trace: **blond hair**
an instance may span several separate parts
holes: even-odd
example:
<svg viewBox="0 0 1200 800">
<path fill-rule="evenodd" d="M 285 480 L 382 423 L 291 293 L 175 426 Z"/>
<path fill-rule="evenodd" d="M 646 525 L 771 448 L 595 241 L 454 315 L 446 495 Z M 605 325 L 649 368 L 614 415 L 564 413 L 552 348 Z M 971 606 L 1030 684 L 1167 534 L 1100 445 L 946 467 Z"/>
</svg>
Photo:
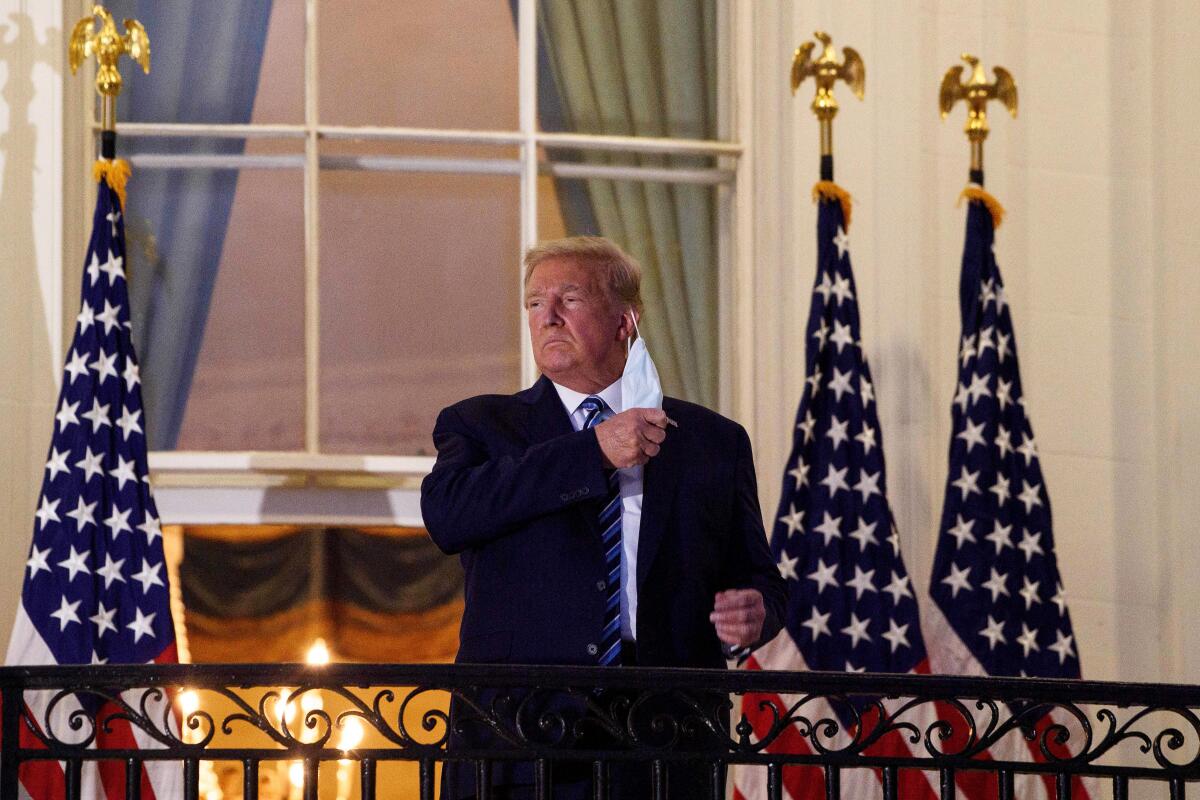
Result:
<svg viewBox="0 0 1200 800">
<path fill-rule="evenodd" d="M 632 307 L 640 318 L 643 306 L 640 293 L 641 269 L 637 261 L 613 242 L 603 237 L 593 236 L 576 236 L 539 243 L 528 250 L 523 258 L 524 270 L 524 283 L 527 287 L 536 266 L 545 261 L 558 258 L 569 259 L 590 270 L 596 270 L 601 284 L 608 288 L 611 299 L 623 307 Z"/>
</svg>

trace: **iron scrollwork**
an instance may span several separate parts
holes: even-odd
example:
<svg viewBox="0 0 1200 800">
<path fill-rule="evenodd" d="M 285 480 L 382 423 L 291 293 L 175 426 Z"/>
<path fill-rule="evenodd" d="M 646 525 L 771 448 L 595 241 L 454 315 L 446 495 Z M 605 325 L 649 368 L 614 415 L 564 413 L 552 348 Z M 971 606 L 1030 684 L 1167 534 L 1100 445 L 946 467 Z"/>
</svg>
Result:
<svg viewBox="0 0 1200 800">
<path fill-rule="evenodd" d="M 1165 780 L 1200 780 L 1200 688 L 933 677 L 547 667 L 330 665 L 326 667 L 239 665 L 182 665 L 162 667 L 0 669 L 0 691 L 22 700 L 21 724 L 38 744 L 37 749 L 4 741 L 5 755 L 29 758 L 121 758 L 128 730 L 142 742 L 141 758 L 185 759 L 300 758 L 323 760 L 350 757 L 419 761 L 453 758 L 570 758 L 585 750 L 592 757 L 663 760 L 699 753 L 713 762 L 974 769 L 1149 777 Z M 180 700 L 186 691 L 195 694 L 188 708 Z M 361 734 L 347 745 L 349 728 Z"/>
</svg>

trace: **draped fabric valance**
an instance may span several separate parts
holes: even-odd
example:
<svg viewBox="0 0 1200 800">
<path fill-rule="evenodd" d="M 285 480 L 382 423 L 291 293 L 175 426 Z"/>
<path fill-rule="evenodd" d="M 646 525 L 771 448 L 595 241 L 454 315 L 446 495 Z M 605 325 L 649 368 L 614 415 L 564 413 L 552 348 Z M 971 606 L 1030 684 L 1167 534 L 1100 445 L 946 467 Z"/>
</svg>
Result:
<svg viewBox="0 0 1200 800">
<path fill-rule="evenodd" d="M 462 608 L 462 570 L 456 560 L 445 557 L 420 529 L 382 528 L 371 529 L 218 526 L 184 528 L 184 554 L 179 572 L 189 646 L 194 662 L 300 661 L 314 640 L 322 637 L 340 660 L 417 662 L 453 660 Z"/>
</svg>

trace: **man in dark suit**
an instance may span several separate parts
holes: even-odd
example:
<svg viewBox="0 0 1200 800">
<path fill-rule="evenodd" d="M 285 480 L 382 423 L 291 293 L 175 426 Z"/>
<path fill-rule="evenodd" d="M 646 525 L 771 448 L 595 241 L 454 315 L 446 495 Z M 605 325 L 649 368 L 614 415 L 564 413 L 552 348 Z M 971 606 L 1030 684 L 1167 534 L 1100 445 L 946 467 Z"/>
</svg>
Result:
<svg viewBox="0 0 1200 800">
<path fill-rule="evenodd" d="M 785 591 L 764 537 L 749 439 L 742 427 L 701 406 L 666 397 L 661 408 L 627 408 L 620 394 L 627 349 L 641 308 L 638 264 L 610 241 L 578 236 L 533 248 L 525 257 L 525 302 L 534 357 L 543 376 L 529 389 L 510 396 L 488 395 L 471 398 L 442 410 L 433 432 L 439 458 L 422 486 L 422 510 L 429 535 L 444 552 L 460 554 L 465 572 L 465 610 L 460 630 L 459 663 L 488 663 L 723 667 L 729 654 L 769 641 L 783 625 Z M 474 794 L 473 774 L 448 763 L 442 797 L 462 797 Z M 497 768 L 493 777 L 499 787 L 529 783 L 529 773 Z"/>
</svg>

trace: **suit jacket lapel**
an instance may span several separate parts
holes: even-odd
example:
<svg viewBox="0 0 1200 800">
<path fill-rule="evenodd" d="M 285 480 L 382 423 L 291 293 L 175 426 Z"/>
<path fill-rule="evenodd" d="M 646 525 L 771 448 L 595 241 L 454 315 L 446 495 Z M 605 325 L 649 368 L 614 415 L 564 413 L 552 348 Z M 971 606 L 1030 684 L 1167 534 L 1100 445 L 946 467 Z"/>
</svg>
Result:
<svg viewBox="0 0 1200 800">
<path fill-rule="evenodd" d="M 520 394 L 522 401 L 531 406 L 525 419 L 527 439 L 531 445 L 573 432 L 574 428 L 558 394 L 550 380 L 543 375 L 533 386 Z"/>
<path fill-rule="evenodd" d="M 647 575 L 664 537 L 666 525 L 677 490 L 683 455 L 687 448 L 686 438 L 690 432 L 668 427 L 667 435 L 658 455 L 650 459 L 644 468 L 642 513 L 640 522 L 637 564 L 637 585 L 640 589 Z"/>
<path fill-rule="evenodd" d="M 542 375 L 533 386 L 521 394 L 522 400 L 530 406 L 526 416 L 527 440 L 531 446 L 563 435 L 574 433 L 574 427 L 558 393 L 549 379 Z M 580 521 L 594 536 L 599 550 L 600 534 L 598 516 L 598 511 L 592 509 L 592 503 L 578 503 L 570 509 L 579 517 Z"/>
</svg>

